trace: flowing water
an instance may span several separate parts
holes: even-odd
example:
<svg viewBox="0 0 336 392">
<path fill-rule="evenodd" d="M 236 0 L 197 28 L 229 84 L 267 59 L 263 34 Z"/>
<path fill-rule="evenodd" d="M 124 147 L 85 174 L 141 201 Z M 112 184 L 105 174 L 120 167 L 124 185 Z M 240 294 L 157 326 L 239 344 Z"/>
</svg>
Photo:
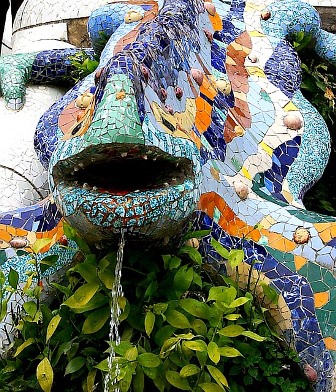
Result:
<svg viewBox="0 0 336 392">
<path fill-rule="evenodd" d="M 121 313 L 121 310 L 119 306 L 119 298 L 123 296 L 123 292 L 121 282 L 122 267 L 124 246 L 125 244 L 124 233 L 121 229 L 121 237 L 119 243 L 117 254 L 117 260 L 115 270 L 115 277 L 111 295 L 112 295 L 111 308 L 110 329 L 109 338 L 109 342 L 111 349 L 110 354 L 108 358 L 108 372 L 105 377 L 104 384 L 104 392 L 109 392 L 112 390 L 116 392 L 119 392 L 119 388 L 115 388 L 115 384 L 117 383 L 117 378 L 119 373 L 119 369 L 118 364 L 114 362 L 116 357 L 115 354 L 114 345 L 120 345 L 120 337 L 118 328 L 119 326 L 119 317 Z"/>
</svg>

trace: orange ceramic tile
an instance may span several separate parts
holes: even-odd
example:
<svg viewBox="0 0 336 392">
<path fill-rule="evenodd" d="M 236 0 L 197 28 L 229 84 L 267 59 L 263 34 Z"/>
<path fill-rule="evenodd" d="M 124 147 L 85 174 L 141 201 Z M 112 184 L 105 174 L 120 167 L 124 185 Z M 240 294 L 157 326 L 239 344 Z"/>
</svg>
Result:
<svg viewBox="0 0 336 392">
<path fill-rule="evenodd" d="M 12 237 L 8 232 L 9 231 L 3 230 L 5 229 L 0 229 L 0 240 L 3 241 L 8 242 L 10 241 Z"/>
<path fill-rule="evenodd" d="M 28 233 L 28 231 L 23 229 L 17 228 L 16 231 L 17 236 L 26 236 Z"/>
<path fill-rule="evenodd" d="M 196 107 L 197 109 L 195 121 L 195 125 L 200 132 L 202 133 L 206 131 L 210 125 L 211 123 L 211 112 L 212 108 L 210 104 L 203 99 L 202 97 L 198 97 L 196 100 Z"/>
<path fill-rule="evenodd" d="M 330 294 L 329 291 L 325 291 L 327 292 L 314 293 L 314 300 L 315 306 L 316 308 L 320 308 L 327 304 L 328 303 L 330 298 Z"/>
<path fill-rule="evenodd" d="M 200 151 L 200 149 L 202 144 L 200 139 L 193 130 L 191 133 L 190 131 L 190 138 L 195 144 Z"/>
<path fill-rule="evenodd" d="M 208 15 L 213 28 L 216 31 L 221 31 L 223 28 L 222 21 L 218 13 L 216 12 L 217 13 L 213 16 L 209 14 L 210 15 Z"/>
<path fill-rule="evenodd" d="M 216 88 L 215 90 L 214 86 L 209 78 L 205 76 L 203 79 L 203 82 L 201 86 L 200 87 L 200 92 L 206 96 L 207 96 L 212 102 L 217 94 Z"/>
<path fill-rule="evenodd" d="M 307 258 L 306 260 L 304 257 L 296 255 L 294 255 L 294 260 L 295 266 L 297 271 L 301 269 L 307 262 Z"/>
<path fill-rule="evenodd" d="M 336 340 L 331 337 L 328 337 L 324 339 L 325 344 L 327 349 L 335 351 L 336 349 Z"/>
</svg>

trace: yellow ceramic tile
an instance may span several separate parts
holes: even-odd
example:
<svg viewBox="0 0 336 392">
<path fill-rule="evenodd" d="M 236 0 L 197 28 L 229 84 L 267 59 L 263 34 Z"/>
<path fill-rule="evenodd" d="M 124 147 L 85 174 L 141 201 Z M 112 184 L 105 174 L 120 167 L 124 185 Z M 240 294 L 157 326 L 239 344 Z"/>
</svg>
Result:
<svg viewBox="0 0 336 392">
<path fill-rule="evenodd" d="M 250 180 L 252 180 L 252 178 L 250 174 L 246 168 L 244 167 L 242 167 L 241 171 L 244 176 Z"/>
<path fill-rule="evenodd" d="M 262 141 L 259 145 L 260 147 L 264 149 L 269 156 L 272 156 L 273 154 L 273 149 L 265 143 L 263 142 Z"/>
</svg>

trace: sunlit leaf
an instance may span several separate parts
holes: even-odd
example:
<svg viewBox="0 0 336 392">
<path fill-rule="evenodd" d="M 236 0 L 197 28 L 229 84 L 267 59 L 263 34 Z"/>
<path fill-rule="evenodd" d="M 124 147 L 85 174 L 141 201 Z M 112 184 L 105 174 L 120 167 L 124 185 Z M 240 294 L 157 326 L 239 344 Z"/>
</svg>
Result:
<svg viewBox="0 0 336 392">
<path fill-rule="evenodd" d="M 13 356 L 15 357 L 19 355 L 24 349 L 35 343 L 35 339 L 33 338 L 29 338 L 19 346 L 16 350 L 15 354 Z"/>
<path fill-rule="evenodd" d="M 262 342 L 262 341 L 266 340 L 266 338 L 259 335 L 251 331 L 244 331 L 243 330 L 242 335 L 250 338 L 256 341 Z"/>
<path fill-rule="evenodd" d="M 210 374 L 214 379 L 220 386 L 223 385 L 227 387 L 229 386 L 226 378 L 220 370 L 216 367 L 210 365 L 206 365 Z"/>
<path fill-rule="evenodd" d="M 48 358 L 46 357 L 37 365 L 36 372 L 36 376 L 38 381 L 41 388 L 44 392 L 51 392 L 51 390 L 53 382 L 54 375 L 53 370 Z"/>
<path fill-rule="evenodd" d="M 30 246 L 32 250 L 35 254 L 38 254 L 41 250 L 52 242 L 52 238 L 42 238 L 38 239 L 31 245 Z"/>
<path fill-rule="evenodd" d="M 50 321 L 47 328 L 46 339 L 46 343 L 50 339 L 56 330 L 61 320 L 61 316 L 58 314 L 54 316 Z"/>
<path fill-rule="evenodd" d="M 220 386 L 219 385 L 214 383 L 209 382 L 207 383 L 201 383 L 197 385 L 205 392 L 223 392 L 224 390 L 224 388 Z"/>
<path fill-rule="evenodd" d="M 213 362 L 217 364 L 219 362 L 220 358 L 220 354 L 218 345 L 213 341 L 208 344 L 207 350 L 209 357 L 211 360 Z"/>
<path fill-rule="evenodd" d="M 180 371 L 180 374 L 182 378 L 186 378 L 194 375 L 199 373 L 201 370 L 197 365 L 191 364 L 187 364 L 189 365 L 185 365 Z"/>
<path fill-rule="evenodd" d="M 221 244 L 216 240 L 213 238 L 211 238 L 211 244 L 212 246 L 218 254 L 222 257 L 227 260 L 229 257 L 229 251 Z"/>
<path fill-rule="evenodd" d="M 229 253 L 228 261 L 231 267 L 234 268 L 238 266 L 244 261 L 245 255 L 243 250 L 241 249 L 231 249 Z"/>
<path fill-rule="evenodd" d="M 228 337 L 236 337 L 242 334 L 245 330 L 242 326 L 233 324 L 225 327 L 218 331 L 218 334 Z"/>
<path fill-rule="evenodd" d="M 155 315 L 151 312 L 150 311 L 146 313 L 145 318 L 145 330 L 147 335 L 150 336 L 151 333 L 154 327 L 155 321 Z"/>
<path fill-rule="evenodd" d="M 208 305 L 195 299 L 191 298 L 187 298 L 179 300 L 179 306 L 188 313 L 194 316 L 199 318 L 208 319 L 210 314 L 210 309 Z"/>
<path fill-rule="evenodd" d="M 207 352 L 207 347 L 206 343 L 202 340 L 193 340 L 191 341 L 184 341 L 183 344 L 184 345 L 188 348 L 195 351 L 200 351 Z"/>
<path fill-rule="evenodd" d="M 219 351 L 221 356 L 228 357 L 233 357 L 242 356 L 242 354 L 236 349 L 232 347 L 226 346 L 222 346 L 224 347 L 219 347 Z"/>
<path fill-rule="evenodd" d="M 158 367 L 161 363 L 161 362 L 160 358 L 156 355 L 152 353 L 142 353 L 144 354 L 140 354 L 137 358 L 138 363 L 143 366 L 149 368 L 153 368 Z"/>
</svg>

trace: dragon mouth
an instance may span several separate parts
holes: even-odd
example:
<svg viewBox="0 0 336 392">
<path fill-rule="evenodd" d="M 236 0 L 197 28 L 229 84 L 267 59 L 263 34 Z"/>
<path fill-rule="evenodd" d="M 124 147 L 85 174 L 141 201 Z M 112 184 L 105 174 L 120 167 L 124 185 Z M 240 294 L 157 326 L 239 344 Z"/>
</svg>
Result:
<svg viewBox="0 0 336 392">
<path fill-rule="evenodd" d="M 115 145 L 103 146 L 92 146 L 78 154 L 57 163 L 52 170 L 53 194 L 56 202 L 64 218 L 80 232 L 87 242 L 105 244 L 114 241 L 121 229 L 134 239 L 152 243 L 168 237 L 173 238 L 179 234 L 180 230 L 195 209 L 198 198 L 200 174 L 195 170 L 193 161 L 185 157 L 174 157 L 156 147 Z"/>
<path fill-rule="evenodd" d="M 173 187 L 184 183 L 188 179 L 192 181 L 194 177 L 193 170 L 193 165 L 190 159 L 174 157 L 154 147 L 148 148 L 135 146 L 129 147 L 121 146 L 118 148 L 110 146 L 99 150 L 85 151 L 69 160 L 62 161 L 53 168 L 53 178 L 56 186 L 59 184 L 67 188 L 79 188 L 96 193 L 117 196 L 122 196 L 135 193 L 140 193 Z"/>
</svg>

